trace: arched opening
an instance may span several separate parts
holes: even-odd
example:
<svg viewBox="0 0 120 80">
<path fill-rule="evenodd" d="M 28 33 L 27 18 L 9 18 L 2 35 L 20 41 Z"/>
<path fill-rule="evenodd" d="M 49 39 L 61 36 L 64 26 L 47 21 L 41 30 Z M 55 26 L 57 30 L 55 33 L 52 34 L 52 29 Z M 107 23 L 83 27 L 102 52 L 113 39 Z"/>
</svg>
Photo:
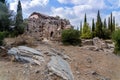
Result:
<svg viewBox="0 0 120 80">
<path fill-rule="evenodd" d="M 50 34 L 50 37 L 53 37 L 53 30 Z"/>
</svg>

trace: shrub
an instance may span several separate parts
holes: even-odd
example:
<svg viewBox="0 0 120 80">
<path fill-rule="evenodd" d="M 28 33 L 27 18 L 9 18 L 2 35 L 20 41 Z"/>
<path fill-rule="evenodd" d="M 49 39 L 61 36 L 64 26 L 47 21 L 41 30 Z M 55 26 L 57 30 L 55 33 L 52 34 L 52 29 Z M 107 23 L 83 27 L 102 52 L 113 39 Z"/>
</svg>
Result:
<svg viewBox="0 0 120 80">
<path fill-rule="evenodd" d="M 5 32 L 0 32 L 0 45 L 4 44 L 3 43 L 4 38 L 8 36 L 8 32 L 4 31 Z"/>
<path fill-rule="evenodd" d="M 119 54 L 120 56 L 120 28 L 118 31 L 117 29 L 114 33 L 113 31 L 112 38 L 115 43 L 115 49 L 114 50 L 115 54 Z"/>
<path fill-rule="evenodd" d="M 111 39 L 111 34 L 110 30 L 106 29 L 103 29 L 103 37 L 101 38 L 106 39 Z"/>
<path fill-rule="evenodd" d="M 80 32 L 77 30 L 71 29 L 67 29 L 69 30 L 63 30 L 62 33 L 62 40 L 63 44 L 68 45 L 81 45 Z"/>
</svg>

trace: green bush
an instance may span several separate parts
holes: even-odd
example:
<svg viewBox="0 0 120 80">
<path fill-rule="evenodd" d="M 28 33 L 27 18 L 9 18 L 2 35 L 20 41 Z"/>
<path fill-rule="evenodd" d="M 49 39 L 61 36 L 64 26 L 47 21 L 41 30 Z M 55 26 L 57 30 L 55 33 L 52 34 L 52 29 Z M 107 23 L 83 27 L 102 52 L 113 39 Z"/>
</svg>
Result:
<svg viewBox="0 0 120 80">
<path fill-rule="evenodd" d="M 120 28 L 118 31 L 117 29 L 114 33 L 113 31 L 112 38 L 115 44 L 115 49 L 114 50 L 115 54 L 119 54 L 120 56 Z"/>
<path fill-rule="evenodd" d="M 4 32 L 0 32 L 0 45 L 4 44 L 3 43 L 4 38 L 8 36 L 9 33 L 5 31 Z"/>
<path fill-rule="evenodd" d="M 106 39 L 111 39 L 111 34 L 110 30 L 106 29 L 103 29 L 103 37 L 101 38 Z"/>
<path fill-rule="evenodd" d="M 63 44 L 68 45 L 81 45 L 80 32 L 77 30 L 71 29 L 67 29 L 69 30 L 63 30 L 62 33 L 62 40 Z"/>
</svg>

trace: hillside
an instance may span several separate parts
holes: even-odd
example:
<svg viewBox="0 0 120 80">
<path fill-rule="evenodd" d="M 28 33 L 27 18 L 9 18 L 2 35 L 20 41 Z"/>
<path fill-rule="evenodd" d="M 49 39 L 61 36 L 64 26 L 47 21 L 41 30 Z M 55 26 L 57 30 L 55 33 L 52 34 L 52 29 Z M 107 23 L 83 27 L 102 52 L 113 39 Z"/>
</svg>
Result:
<svg viewBox="0 0 120 80">
<path fill-rule="evenodd" d="M 67 61 L 69 64 L 71 68 L 74 78 L 74 80 L 120 80 L 120 75 L 119 77 L 120 71 L 120 57 L 117 56 L 110 52 L 106 52 L 101 50 L 102 51 L 94 51 L 86 48 L 86 46 L 78 47 L 80 46 L 63 46 L 62 44 L 54 42 L 46 42 L 44 43 L 40 43 L 36 45 L 38 46 L 34 46 L 35 49 L 40 50 L 43 52 L 50 50 L 52 48 L 62 52 L 66 55 L 70 57 L 69 58 Z M 49 78 L 46 65 L 45 64 L 47 63 L 45 63 L 42 65 L 41 66 L 28 64 L 26 62 L 25 64 L 18 62 L 9 61 L 9 59 L 7 58 L 0 58 L 0 80 L 64 80 L 58 77 L 59 76 L 54 75 L 50 78 Z M 49 56 L 44 56 L 46 62 L 49 62 Z"/>
</svg>

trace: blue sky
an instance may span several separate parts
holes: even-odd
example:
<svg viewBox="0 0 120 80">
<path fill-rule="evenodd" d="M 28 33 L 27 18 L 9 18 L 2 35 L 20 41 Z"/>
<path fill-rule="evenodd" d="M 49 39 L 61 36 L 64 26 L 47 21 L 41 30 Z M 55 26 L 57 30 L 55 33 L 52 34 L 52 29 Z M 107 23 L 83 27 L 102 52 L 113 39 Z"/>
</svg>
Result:
<svg viewBox="0 0 120 80">
<path fill-rule="evenodd" d="M 120 19 L 119 21 L 120 15 L 120 0 L 21 0 L 23 10 L 23 14 L 24 18 L 26 18 L 33 12 L 39 12 L 47 15 L 56 16 L 56 15 L 61 17 L 64 18 L 69 19 L 72 25 L 77 26 L 79 26 L 81 20 L 82 22 L 84 18 L 84 14 L 86 13 L 87 15 L 88 23 L 91 25 L 92 18 L 96 19 L 98 9 L 99 11 L 100 9 L 102 19 L 106 18 L 107 19 L 110 15 L 111 11 L 116 18 L 116 23 L 120 24 Z M 16 13 L 16 11 L 18 0 L 9 0 L 10 2 L 10 9 L 15 11 Z"/>
</svg>

